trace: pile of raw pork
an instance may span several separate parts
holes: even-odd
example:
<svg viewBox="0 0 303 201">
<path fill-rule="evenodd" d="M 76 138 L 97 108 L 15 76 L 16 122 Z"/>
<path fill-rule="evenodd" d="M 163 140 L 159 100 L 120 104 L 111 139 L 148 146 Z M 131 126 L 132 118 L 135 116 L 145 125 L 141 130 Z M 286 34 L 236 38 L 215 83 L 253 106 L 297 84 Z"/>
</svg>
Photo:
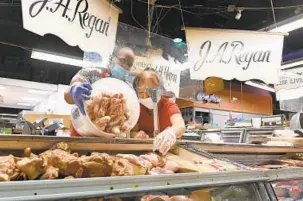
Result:
<svg viewBox="0 0 303 201">
<path fill-rule="evenodd" d="M 76 153 L 72 153 L 66 143 L 58 143 L 53 148 L 38 155 L 32 153 L 30 148 L 24 149 L 24 158 L 16 157 L 12 155 L 0 157 L 0 181 L 25 180 L 67 178 L 65 179 L 80 178 L 98 177 L 121 176 L 148 175 L 168 174 L 172 174 L 178 171 L 179 168 L 177 163 L 169 160 L 154 153 L 150 153 L 138 156 L 130 154 L 119 154 L 112 156 L 105 153 L 93 153 L 89 156 L 80 156 Z"/>
<path fill-rule="evenodd" d="M 108 133 L 112 133 L 118 136 L 120 134 L 129 132 L 130 129 L 129 122 L 130 117 L 126 99 L 122 93 L 118 94 L 107 93 L 99 93 L 86 102 L 87 108 L 86 106 L 87 113 L 90 119 L 95 126 L 99 129 Z"/>
</svg>

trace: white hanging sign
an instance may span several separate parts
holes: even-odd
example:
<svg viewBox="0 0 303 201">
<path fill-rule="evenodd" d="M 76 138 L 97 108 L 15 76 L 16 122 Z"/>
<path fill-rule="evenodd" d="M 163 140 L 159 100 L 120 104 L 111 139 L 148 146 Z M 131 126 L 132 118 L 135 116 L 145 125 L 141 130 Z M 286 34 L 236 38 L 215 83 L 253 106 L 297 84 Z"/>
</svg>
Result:
<svg viewBox="0 0 303 201">
<path fill-rule="evenodd" d="M 22 0 L 23 27 L 26 29 L 42 36 L 49 33 L 56 35 L 65 41 L 69 46 L 79 46 L 83 51 L 90 52 L 96 52 L 102 55 L 103 60 L 107 61 L 114 48 L 115 44 L 118 20 L 119 14 L 119 10 L 106 0 Z"/>
<path fill-rule="evenodd" d="M 150 68 L 154 69 L 161 76 L 164 86 L 164 88 L 168 91 L 172 91 L 177 96 L 175 97 L 179 97 L 180 79 L 181 68 L 181 64 L 166 60 L 162 57 L 162 55 L 161 51 L 153 51 L 149 57 L 142 57 L 136 56 L 135 62 L 134 64 L 134 68 L 142 68 L 140 69 Z"/>
<path fill-rule="evenodd" d="M 278 84 L 277 89 L 278 90 L 287 89 L 285 90 L 291 89 L 295 89 L 301 87 L 303 87 L 303 68 L 295 68 L 293 69 L 289 69 L 284 71 L 286 75 L 283 77 L 284 76 L 280 76 L 279 86 Z"/>
<path fill-rule="evenodd" d="M 279 81 L 278 72 L 281 66 L 283 43 L 284 36 L 276 33 L 263 33 L 250 31 L 246 31 L 207 29 L 186 28 L 186 37 L 189 48 L 188 54 L 190 65 L 191 80 L 192 79 L 204 80 L 209 77 L 219 77 L 227 80 L 236 79 L 243 81 L 254 79 L 258 79 L 268 83 L 277 84 Z"/>
</svg>

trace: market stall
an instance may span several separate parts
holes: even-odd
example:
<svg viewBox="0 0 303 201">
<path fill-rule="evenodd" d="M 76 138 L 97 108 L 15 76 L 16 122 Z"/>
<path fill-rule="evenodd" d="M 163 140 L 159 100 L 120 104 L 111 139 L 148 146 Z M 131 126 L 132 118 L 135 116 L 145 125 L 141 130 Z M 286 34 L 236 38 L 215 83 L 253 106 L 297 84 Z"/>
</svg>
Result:
<svg viewBox="0 0 303 201">
<path fill-rule="evenodd" d="M 303 172 L 302 168 L 285 167 L 285 168 L 273 170 L 267 169 L 254 169 L 218 156 L 213 155 L 204 151 L 209 146 L 214 151 L 216 145 L 203 144 L 186 141 L 180 141 L 178 146 L 167 156 L 168 159 L 174 160 L 178 163 L 180 172 L 173 174 L 167 174 L 143 176 L 139 175 L 91 178 L 83 178 L 48 180 L 18 181 L 4 182 L 0 183 L 1 200 L 75 200 L 93 198 L 100 198 L 128 200 L 142 200 L 144 195 L 166 196 L 171 197 L 178 195 L 184 195 L 194 200 L 220 200 L 225 199 L 236 200 L 243 199 L 255 201 L 258 200 L 276 200 L 276 195 L 271 186 L 271 182 L 275 182 L 276 187 L 282 186 L 277 182 L 281 181 L 303 179 Z M 31 147 L 33 153 L 40 153 L 48 149 L 60 142 L 66 142 L 71 149 L 73 153 L 89 154 L 87 152 L 97 152 L 108 153 L 112 155 L 119 153 L 131 153 L 137 155 L 144 153 L 149 153 L 151 149 L 150 141 L 142 140 L 132 140 L 118 139 L 109 141 L 93 138 L 74 138 L 27 136 L 0 136 L 0 142 L 1 156 L 9 153 L 21 156 L 24 147 Z M 302 152 L 303 150 L 299 148 L 286 148 L 282 149 L 277 147 L 275 151 L 282 153 L 291 152 Z M 257 147 L 251 148 L 245 152 L 251 152 Z M 245 151 L 245 146 L 243 146 L 241 152 Z M 220 145 L 219 145 L 216 150 L 220 150 Z M 215 166 L 207 166 L 212 163 Z"/>
<path fill-rule="evenodd" d="M 186 76 L 180 64 L 186 60 L 187 53 L 181 53 L 182 57 L 172 59 L 165 48 L 152 48 L 150 26 L 147 34 L 149 38 L 144 38 L 146 45 L 131 43 L 135 37 L 130 33 L 141 32 L 133 30 L 116 39 L 117 29 L 132 30 L 117 24 L 120 10 L 109 1 L 68 1 L 65 9 L 59 9 L 63 5 L 54 1 L 37 2 L 32 0 L 22 0 L 24 28 L 40 35 L 51 33 L 57 35 L 70 45 L 80 47 L 88 58 L 98 52 L 97 66 L 110 62 L 115 45 L 120 46 L 131 44 L 136 50 L 136 61 L 132 67 L 139 69 L 151 68 L 158 73 L 165 82 L 162 86 L 180 98 L 177 102 L 189 127 L 191 122 L 199 125 L 192 130 L 192 135 L 185 134 L 183 140 L 177 141 L 166 156 L 153 151 L 153 139 L 130 139 L 129 134 L 139 118 L 140 108 L 138 97 L 126 79 L 105 78 L 92 83 L 91 98 L 84 104 L 84 112 L 75 106 L 71 115 L 47 114 L 39 114 L 39 110 L 49 104 L 53 105 L 54 111 L 71 109 L 58 103 L 68 86 L 64 86 L 35 107 L 36 114 L 22 113 L 19 120 L 21 135 L 0 135 L 0 157 L 1 165 L 0 184 L 1 200 L 77 200 L 95 198 L 99 200 L 132 200 L 149 201 L 153 200 L 222 201 L 226 200 L 239 201 L 275 201 L 290 197 L 297 200 L 303 197 L 300 179 L 303 180 L 302 158 L 296 156 L 303 152 L 302 146 L 272 146 L 264 145 L 270 138 L 274 130 L 284 126 L 282 122 L 274 127 L 263 124 L 253 128 L 250 119 L 254 118 L 272 114 L 272 99 L 270 93 L 257 91 L 252 87 L 242 86 L 242 81 L 261 80 L 269 85 L 277 83 L 278 73 L 276 68 L 280 65 L 283 42 L 283 34 L 227 30 L 184 28 L 189 46 L 188 59 L 190 76 Z M 220 84 L 218 93 L 212 92 L 206 90 L 207 94 L 192 90 L 191 86 L 180 86 L 182 76 L 186 79 L 200 80 L 197 85 L 200 90 L 202 80 L 206 80 L 203 86 L 212 85 L 209 79 L 214 77 Z M 153 137 L 159 135 L 157 89 L 147 89 L 153 101 L 152 115 L 154 120 Z M 76 130 L 81 137 L 71 137 L 59 134 L 71 128 Z M 37 59 L 46 52 L 32 49 L 32 58 Z M 250 120 L 236 124 L 233 120 L 233 115 L 237 118 L 241 116 Z M 237 87 L 230 82 L 235 78 L 241 83 Z M 183 97 L 189 91 L 195 100 Z M 160 40 L 161 36 L 153 36 L 160 41 L 173 41 L 167 38 Z M 215 141 L 212 133 L 219 137 Z M 79 13 L 80 7 L 87 8 Z M 61 27 L 69 27 L 68 32 Z M 78 61 L 83 68 L 83 60 Z M 275 45 L 267 46 L 268 41 Z M 228 80 L 225 84 L 221 78 Z M 80 22 L 74 19 L 80 17 Z M 44 22 L 49 18 L 49 24 Z M 173 50 L 182 52 L 179 48 Z M 145 30 L 142 35 L 146 36 Z"/>
</svg>

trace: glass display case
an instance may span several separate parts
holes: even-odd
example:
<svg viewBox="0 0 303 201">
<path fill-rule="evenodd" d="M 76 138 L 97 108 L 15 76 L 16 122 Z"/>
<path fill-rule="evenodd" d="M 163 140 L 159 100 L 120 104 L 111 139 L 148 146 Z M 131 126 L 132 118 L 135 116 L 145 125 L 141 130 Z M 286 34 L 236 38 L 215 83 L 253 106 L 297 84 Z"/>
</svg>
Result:
<svg viewBox="0 0 303 201">
<path fill-rule="evenodd" d="M 244 136 L 245 130 L 243 129 L 239 129 L 231 128 L 229 129 L 223 129 L 209 130 L 201 131 L 201 141 L 209 142 L 213 142 L 218 143 L 216 142 L 229 143 L 242 143 Z M 217 135 L 218 137 L 215 136 Z"/>
<path fill-rule="evenodd" d="M 179 171 L 175 173 L 152 175 L 122 176 L 77 178 L 71 178 L 61 177 L 57 179 L 49 180 L 37 180 L 0 182 L 0 201 L 31 200 L 62 200 L 117 201 L 157 201 L 179 201 L 278 201 L 276 194 L 279 195 L 279 199 L 287 199 L 289 195 L 299 199 L 301 194 L 301 182 L 293 183 L 290 191 L 280 193 L 275 189 L 290 189 L 289 185 L 280 182 L 287 181 L 293 181 L 296 179 L 303 179 L 303 168 L 282 168 L 278 170 L 252 169 L 248 167 L 204 151 L 193 146 L 193 144 L 187 142 L 177 146 L 169 155 L 166 159 L 171 160 L 176 160 L 179 167 Z M 5 156 L 7 153 L 12 154 L 12 150 L 19 151 L 29 147 L 33 150 L 48 150 L 55 142 L 67 142 L 71 147 L 73 153 L 76 152 L 80 155 L 87 155 L 91 152 L 106 152 L 113 155 L 117 153 L 123 153 L 140 154 L 150 152 L 152 148 L 150 141 L 142 141 L 130 139 L 115 139 L 108 141 L 95 138 L 78 138 L 56 137 L 30 136 L 3 136 L 0 140 L 0 149 Z M 184 197 L 174 197 L 176 196 L 186 196 Z M 225 145 L 221 144 L 221 148 Z"/>
<path fill-rule="evenodd" d="M 270 199 L 270 194 L 266 190 L 262 184 L 258 183 L 254 183 L 250 184 L 235 185 L 212 187 L 208 187 L 197 189 L 189 187 L 186 189 L 177 189 L 179 192 L 174 193 L 174 192 L 165 191 L 161 192 L 147 193 L 127 194 L 123 195 L 123 197 L 117 196 L 111 196 L 102 198 L 86 199 L 88 201 L 262 201 Z"/>
<path fill-rule="evenodd" d="M 272 185 L 275 192 L 279 201 L 303 201 L 303 180 L 293 180 L 289 181 L 285 181 L 273 182 Z"/>
<path fill-rule="evenodd" d="M 242 129 L 223 129 L 222 131 L 221 129 L 222 136 L 221 134 L 223 142 L 228 143 L 242 143 L 244 135 L 244 130 Z"/>
<path fill-rule="evenodd" d="M 244 143 L 251 144 L 263 144 L 267 142 L 270 136 L 271 138 L 273 131 L 276 128 L 258 128 L 260 129 L 254 128 L 248 128 L 246 129 L 245 130 L 245 134 Z"/>
</svg>

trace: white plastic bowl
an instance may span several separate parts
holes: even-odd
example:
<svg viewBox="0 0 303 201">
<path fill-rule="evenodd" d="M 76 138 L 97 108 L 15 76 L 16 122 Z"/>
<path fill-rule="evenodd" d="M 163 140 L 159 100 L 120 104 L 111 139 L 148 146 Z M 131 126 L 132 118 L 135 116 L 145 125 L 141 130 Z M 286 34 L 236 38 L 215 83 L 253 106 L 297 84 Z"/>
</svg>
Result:
<svg viewBox="0 0 303 201">
<path fill-rule="evenodd" d="M 139 101 L 135 92 L 128 84 L 120 80 L 113 78 L 104 78 L 99 80 L 92 85 L 93 90 L 92 91 L 92 97 L 101 92 L 106 93 L 123 93 L 123 94 L 127 101 L 127 105 L 130 113 L 130 118 L 128 121 L 131 128 L 135 126 L 139 118 L 140 108 Z M 95 126 L 87 115 L 83 115 L 75 105 L 72 111 L 72 124 L 74 128 L 81 136 L 92 137 L 94 136 L 108 138 L 112 138 L 112 135 L 101 130 Z"/>
</svg>

